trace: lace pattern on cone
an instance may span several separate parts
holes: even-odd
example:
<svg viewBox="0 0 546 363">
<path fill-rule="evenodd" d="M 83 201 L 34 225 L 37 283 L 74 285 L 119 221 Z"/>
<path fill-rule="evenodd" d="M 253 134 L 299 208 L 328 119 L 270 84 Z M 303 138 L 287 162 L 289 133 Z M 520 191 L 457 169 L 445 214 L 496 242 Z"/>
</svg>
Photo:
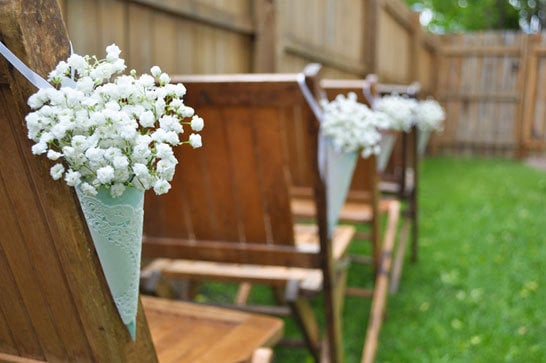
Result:
<svg viewBox="0 0 546 363">
<path fill-rule="evenodd" d="M 111 206 L 105 204 L 95 197 L 79 193 L 80 202 L 99 255 L 100 260 L 116 305 L 124 324 L 133 321 L 137 310 L 138 300 L 138 288 L 140 261 L 140 247 L 142 236 L 142 226 L 143 210 L 142 205 L 136 208 L 127 204 L 123 204 Z M 105 260 L 118 260 L 120 265 L 110 263 L 106 264 Z M 125 277 L 121 282 L 121 276 Z M 108 253 L 110 256 L 103 255 Z"/>
</svg>

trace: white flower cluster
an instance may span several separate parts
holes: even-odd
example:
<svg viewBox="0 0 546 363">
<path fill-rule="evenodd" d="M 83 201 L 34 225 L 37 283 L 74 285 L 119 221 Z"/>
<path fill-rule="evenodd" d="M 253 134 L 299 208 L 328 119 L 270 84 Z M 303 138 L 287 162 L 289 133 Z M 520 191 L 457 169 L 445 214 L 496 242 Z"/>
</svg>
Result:
<svg viewBox="0 0 546 363">
<path fill-rule="evenodd" d="M 341 94 L 336 96 L 335 100 L 329 102 L 325 100 L 321 102 L 324 112 L 324 116 L 321 127 L 323 134 L 330 137 L 336 150 L 340 152 L 350 153 L 362 149 L 361 155 L 365 158 L 373 154 L 379 154 L 379 143 L 381 139 L 381 135 L 377 128 L 385 128 L 387 120 L 384 115 L 371 110 L 364 104 L 357 102 L 357 97 L 355 93 L 349 93 L 347 97 Z"/>
<path fill-rule="evenodd" d="M 389 129 L 399 131 L 409 131 L 415 122 L 415 114 L 417 106 L 417 101 L 409 98 L 398 95 L 387 95 L 380 98 L 375 106 L 375 110 L 384 113 L 390 122 L 386 128 Z"/>
<path fill-rule="evenodd" d="M 192 132 L 187 141 L 180 141 L 180 134 L 184 133 L 184 124 L 189 125 L 193 131 L 198 132 L 204 127 L 203 119 L 194 114 L 194 110 L 184 104 L 182 99 L 186 91 L 182 84 L 169 84 L 171 78 L 157 66 L 151 67 L 151 75 L 145 74 L 138 77 L 133 69 L 129 75 L 122 74 L 126 67 L 123 59 L 119 58 L 120 49 L 113 43 L 106 48 L 106 59 L 99 60 L 95 57 L 73 54 L 66 61 L 61 61 L 49 75 L 48 81 L 55 87 L 40 90 L 29 98 L 28 104 L 34 111 L 25 116 L 29 136 L 35 143 L 32 148 L 34 155 L 45 154 L 49 159 L 58 162 L 49 170 L 54 180 L 64 178 L 68 185 L 81 188 L 86 193 L 94 195 L 100 187 L 107 187 L 113 197 L 121 196 L 127 186 L 133 186 L 142 190 L 153 188 L 158 195 L 168 192 L 178 162 L 173 151 L 173 146 L 186 143 L 196 148 L 201 146 L 201 135 Z M 60 86 L 75 83 L 74 87 Z M 192 118 L 187 122 L 181 122 L 185 118 Z"/>
<path fill-rule="evenodd" d="M 443 123 L 445 119 L 445 113 L 442 107 L 436 100 L 432 99 L 428 99 L 420 102 L 416 110 L 416 123 L 418 128 L 422 130 L 428 131 L 432 130 L 441 131 L 443 130 Z"/>
</svg>

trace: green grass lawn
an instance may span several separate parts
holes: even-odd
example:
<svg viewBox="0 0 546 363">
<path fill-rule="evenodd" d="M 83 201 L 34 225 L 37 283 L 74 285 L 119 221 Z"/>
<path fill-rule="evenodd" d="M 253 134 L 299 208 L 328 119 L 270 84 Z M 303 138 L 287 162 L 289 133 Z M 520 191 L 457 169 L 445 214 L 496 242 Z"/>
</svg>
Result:
<svg viewBox="0 0 546 363">
<path fill-rule="evenodd" d="M 416 264 L 406 264 L 400 292 L 390 298 L 387 319 L 384 324 L 377 358 L 378 362 L 543 362 L 546 358 L 546 213 L 546 172 L 535 170 L 512 161 L 433 158 L 422 162 L 420 190 L 420 261 Z"/>
<path fill-rule="evenodd" d="M 399 292 L 389 298 L 388 313 L 381 332 L 377 362 L 403 363 L 408 362 L 546 362 L 546 282 L 546 172 L 535 170 L 516 162 L 501 160 L 480 160 L 442 157 L 426 159 L 421 166 L 420 199 L 420 260 L 414 265 L 406 258 Z M 344 330 L 346 363 L 360 362 L 370 304 L 368 299 L 347 297 L 344 316 Z M 275 348 L 276 362 L 312 362 L 303 349 Z M 369 267 L 351 266 L 349 279 L 351 283 L 366 283 L 370 278 Z M 253 299 L 269 299 L 267 292 L 258 290 Z M 295 334 L 292 325 L 287 323 L 287 335 Z"/>
</svg>

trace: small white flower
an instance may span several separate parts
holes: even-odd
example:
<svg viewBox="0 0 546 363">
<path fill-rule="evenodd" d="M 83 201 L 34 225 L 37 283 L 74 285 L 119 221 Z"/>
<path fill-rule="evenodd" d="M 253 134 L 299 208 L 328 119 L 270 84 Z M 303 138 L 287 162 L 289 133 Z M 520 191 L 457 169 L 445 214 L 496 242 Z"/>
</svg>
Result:
<svg viewBox="0 0 546 363">
<path fill-rule="evenodd" d="M 161 178 L 162 178 L 168 181 L 173 179 L 174 173 L 175 173 L 176 159 L 173 161 L 168 159 L 164 159 L 157 162 L 157 171 Z"/>
<path fill-rule="evenodd" d="M 154 66 L 150 69 L 150 73 L 155 77 L 159 77 L 161 75 L 161 71 L 160 67 L 156 66 Z"/>
<path fill-rule="evenodd" d="M 47 144 L 43 142 L 40 142 L 32 146 L 32 152 L 34 155 L 38 155 L 43 154 L 47 152 L 48 148 Z"/>
<path fill-rule="evenodd" d="M 113 166 L 108 165 L 97 169 L 96 175 L 97 173 L 97 178 L 101 184 L 108 184 L 113 180 L 115 175 L 114 172 L 114 168 L 111 167 Z"/>
<path fill-rule="evenodd" d="M 159 123 L 160 127 L 166 131 L 174 131 L 178 133 L 183 133 L 183 128 L 178 119 L 178 118 L 168 115 L 164 115 L 166 116 L 161 117 L 159 121 Z"/>
<path fill-rule="evenodd" d="M 119 156 L 114 157 L 113 161 L 113 165 L 115 169 L 124 169 L 128 167 L 129 165 L 129 161 L 127 157 L 123 155 L 119 155 Z"/>
<path fill-rule="evenodd" d="M 64 166 L 63 165 L 58 163 L 59 164 L 55 164 L 50 170 L 50 174 L 54 180 L 57 180 L 61 178 L 65 170 Z"/>
<path fill-rule="evenodd" d="M 192 117 L 194 114 L 194 109 L 190 107 L 186 106 L 183 106 L 179 108 L 179 110 L 178 114 L 183 117 Z"/>
<path fill-rule="evenodd" d="M 58 152 L 51 149 L 47 151 L 47 158 L 54 161 L 59 159 L 63 154 Z"/>
<path fill-rule="evenodd" d="M 104 150 L 98 148 L 92 147 L 85 151 L 85 156 L 90 160 L 96 162 L 102 160 L 104 155 Z"/>
<path fill-rule="evenodd" d="M 149 171 L 147 166 L 145 164 L 139 163 L 135 163 L 133 166 L 133 171 L 137 177 L 147 176 L 149 175 Z"/>
<path fill-rule="evenodd" d="M 163 143 L 160 143 L 156 144 L 156 155 L 157 157 L 162 159 L 173 158 L 174 154 L 171 146 L 167 144 Z"/>
<path fill-rule="evenodd" d="M 81 73 L 82 73 L 85 68 L 87 64 L 87 62 L 84 57 L 81 56 L 77 54 L 72 54 L 67 60 L 68 65 L 75 70 Z"/>
<path fill-rule="evenodd" d="M 138 81 L 138 82 L 141 86 L 146 88 L 154 86 L 155 82 L 155 81 L 153 77 L 147 74 L 142 74 Z"/>
<path fill-rule="evenodd" d="M 87 141 L 87 137 L 82 135 L 74 135 L 71 141 L 71 146 L 75 148 L 76 149 L 81 150 L 86 149 Z"/>
<path fill-rule="evenodd" d="M 86 94 L 90 93 L 93 89 L 94 85 L 94 83 L 91 77 L 86 76 L 86 77 L 79 78 L 76 83 L 77 90 L 78 90 Z"/>
<path fill-rule="evenodd" d="M 107 53 L 106 60 L 110 62 L 114 61 L 118 59 L 121 52 L 121 51 L 117 45 L 116 44 L 112 44 L 108 46 L 107 45 L 106 50 Z"/>
<path fill-rule="evenodd" d="M 155 117 L 152 111 L 147 111 L 143 113 L 142 113 L 139 118 L 139 122 L 142 127 L 153 127 L 156 120 L 155 121 Z"/>
<path fill-rule="evenodd" d="M 81 182 L 81 174 L 80 172 L 70 169 L 66 172 L 65 177 L 66 184 L 73 187 L 78 186 Z"/>
<path fill-rule="evenodd" d="M 153 188 L 155 193 L 159 195 L 167 193 L 170 190 L 171 186 L 169 182 L 163 179 L 159 179 L 154 183 Z"/>
<path fill-rule="evenodd" d="M 165 85 L 169 83 L 170 82 L 170 78 L 168 74 L 164 73 L 162 73 L 159 78 L 160 85 Z"/>
<path fill-rule="evenodd" d="M 204 120 L 200 117 L 196 115 L 192 116 L 191 125 L 192 130 L 197 132 L 201 131 L 204 127 Z"/>
<path fill-rule="evenodd" d="M 194 148 L 198 148 L 202 147 L 202 143 L 201 136 L 198 134 L 194 134 L 192 133 L 189 137 L 189 141 L 190 145 Z"/>
</svg>

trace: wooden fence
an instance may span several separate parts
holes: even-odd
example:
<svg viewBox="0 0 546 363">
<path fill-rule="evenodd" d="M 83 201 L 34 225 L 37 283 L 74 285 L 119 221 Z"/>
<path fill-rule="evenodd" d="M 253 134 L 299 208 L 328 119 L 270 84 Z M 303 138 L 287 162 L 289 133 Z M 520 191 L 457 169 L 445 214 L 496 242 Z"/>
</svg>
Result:
<svg viewBox="0 0 546 363">
<path fill-rule="evenodd" d="M 432 93 L 434 79 L 427 70 L 435 61 L 436 47 L 435 37 L 423 32 L 418 22 L 418 15 L 410 11 L 400 0 L 207 0 L 60 0 L 71 39 L 77 52 L 88 54 L 103 54 L 105 45 L 115 42 L 119 45 L 129 66 L 141 72 L 156 64 L 173 74 L 264 72 L 299 72 L 310 62 L 323 63 L 326 77 L 362 78 L 369 73 L 376 73 L 386 82 L 408 83 L 418 80 Z"/>
<path fill-rule="evenodd" d="M 141 73 L 156 64 L 170 74 L 273 72 L 299 72 L 311 61 L 324 64 L 324 78 L 362 78 L 370 73 L 377 73 L 381 82 L 408 84 L 416 80 L 422 84 L 422 96 L 431 95 L 439 99 L 448 112 L 445 132 L 433 135 L 431 151 L 439 153 L 520 156 L 545 150 L 546 141 L 546 42 L 542 37 L 506 32 L 497 32 L 444 36 L 435 36 L 422 31 L 416 14 L 399 0 L 120 0 L 59 0 L 75 50 L 80 53 L 102 55 L 106 45 L 115 42 L 119 45 L 129 66 Z"/>
<path fill-rule="evenodd" d="M 544 58 L 546 54 L 545 41 L 541 35 L 529 35 L 516 32 L 485 32 L 481 33 L 441 36 L 439 77 L 437 95 L 447 110 L 447 121 L 445 131 L 434 138 L 434 149 L 443 153 L 520 157 L 541 152 L 545 149 L 546 135 L 546 63 Z"/>
</svg>

